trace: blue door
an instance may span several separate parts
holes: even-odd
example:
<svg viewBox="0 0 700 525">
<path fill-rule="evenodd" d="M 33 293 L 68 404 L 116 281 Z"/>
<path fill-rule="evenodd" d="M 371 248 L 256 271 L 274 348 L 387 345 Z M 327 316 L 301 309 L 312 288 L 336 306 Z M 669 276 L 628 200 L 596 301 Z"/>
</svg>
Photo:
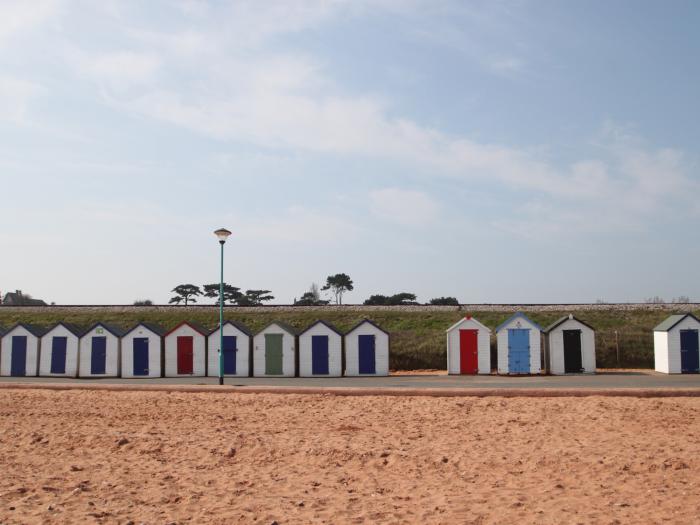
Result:
<svg viewBox="0 0 700 525">
<path fill-rule="evenodd" d="M 21 377 L 26 375 L 26 360 L 27 340 L 27 336 L 12 336 L 11 359 L 11 376 L 17 376 Z"/>
<path fill-rule="evenodd" d="M 359 358 L 358 370 L 360 374 L 376 374 L 375 343 L 375 335 L 358 335 L 358 360 Z"/>
<path fill-rule="evenodd" d="M 699 345 L 698 330 L 680 330 L 681 348 L 681 369 L 682 373 L 698 373 L 700 370 L 700 364 Z"/>
<path fill-rule="evenodd" d="M 138 376 L 144 376 L 148 375 L 149 369 L 149 339 L 137 337 L 133 339 L 133 375 Z"/>
<path fill-rule="evenodd" d="M 329 375 L 329 363 L 328 340 L 328 336 L 322 336 L 316 335 L 312 337 L 312 375 Z"/>
<path fill-rule="evenodd" d="M 50 374 L 65 374 L 66 360 L 67 337 L 63 336 L 53 336 L 52 341 L 51 361 L 50 370 Z"/>
<path fill-rule="evenodd" d="M 91 355 L 91 374 L 106 374 L 106 336 L 93 336 L 92 340 Z"/>
<path fill-rule="evenodd" d="M 508 369 L 509 373 L 522 374 L 526 374 L 530 372 L 530 356 L 529 333 L 529 329 L 508 329 Z"/>
<path fill-rule="evenodd" d="M 224 363 L 224 374 L 236 374 L 236 362 L 237 340 L 237 336 L 224 336 L 223 339 Z"/>
</svg>

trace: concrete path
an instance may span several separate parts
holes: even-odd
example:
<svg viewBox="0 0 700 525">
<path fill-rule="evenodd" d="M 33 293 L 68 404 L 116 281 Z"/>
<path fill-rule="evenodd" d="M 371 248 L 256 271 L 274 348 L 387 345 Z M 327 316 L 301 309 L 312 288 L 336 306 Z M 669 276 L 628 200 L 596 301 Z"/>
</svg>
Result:
<svg viewBox="0 0 700 525">
<path fill-rule="evenodd" d="M 669 375 L 646 371 L 626 371 L 622 372 L 606 372 L 593 375 L 543 376 L 513 377 L 492 375 L 488 376 L 408 375 L 382 377 L 292 378 L 225 378 L 225 384 L 237 391 L 269 391 L 273 390 L 296 391 L 328 391 L 332 389 L 353 390 L 383 390 L 400 391 L 404 389 L 413 391 L 422 390 L 457 390 L 461 391 L 480 390 L 516 391 L 518 395 L 527 395 L 524 391 L 570 390 L 585 391 L 618 390 L 622 389 L 637 390 L 659 389 L 672 390 L 700 391 L 700 375 Z M 126 379 L 118 378 L 84 379 L 45 377 L 0 377 L 0 388 L 7 388 L 21 383 L 38 387 L 48 384 L 70 388 L 80 387 L 128 385 L 159 389 L 163 387 L 193 387 L 199 385 L 209 385 L 218 387 L 218 379 L 214 377 L 165 378 L 147 379 Z M 174 390 L 185 390 L 185 388 L 174 388 Z"/>
</svg>

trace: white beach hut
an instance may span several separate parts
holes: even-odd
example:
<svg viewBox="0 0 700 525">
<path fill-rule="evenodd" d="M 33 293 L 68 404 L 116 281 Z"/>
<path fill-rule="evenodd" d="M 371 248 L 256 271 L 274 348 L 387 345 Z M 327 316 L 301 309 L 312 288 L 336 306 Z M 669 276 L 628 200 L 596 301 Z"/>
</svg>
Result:
<svg viewBox="0 0 700 525">
<path fill-rule="evenodd" d="M 38 370 L 40 339 L 44 332 L 42 328 L 33 325 L 18 323 L 4 333 L 0 343 L 0 376 L 38 376 Z"/>
<path fill-rule="evenodd" d="M 165 331 L 157 325 L 142 322 L 134 326 L 121 337 L 121 356 L 122 378 L 148 378 L 161 377 L 163 368 L 162 336 Z"/>
<path fill-rule="evenodd" d="M 250 377 L 250 361 L 253 335 L 244 324 L 233 321 L 224 321 L 223 328 L 224 368 L 224 376 Z M 208 376 L 219 377 L 219 365 L 220 331 L 218 326 L 208 335 Z"/>
<path fill-rule="evenodd" d="M 671 315 L 654 329 L 654 344 L 655 370 L 664 373 L 698 373 L 700 369 L 699 340 L 700 320 L 691 313 Z"/>
<path fill-rule="evenodd" d="M 39 376 L 78 377 L 79 341 L 83 331 L 71 324 L 59 322 L 50 328 L 41 336 Z"/>
<path fill-rule="evenodd" d="M 466 316 L 446 330 L 447 350 L 447 368 L 449 374 L 465 375 L 482 374 L 491 374 L 491 355 L 490 344 L 491 330 L 477 320 L 470 316 Z"/>
<path fill-rule="evenodd" d="M 273 376 L 292 377 L 296 375 L 296 332 L 294 328 L 282 322 L 277 321 L 272 323 L 255 335 L 253 345 L 254 376 Z"/>
<path fill-rule="evenodd" d="M 165 377 L 202 377 L 206 375 L 206 347 L 208 330 L 194 323 L 183 321 L 164 335 L 165 367 Z"/>
<path fill-rule="evenodd" d="M 389 371 L 390 334 L 370 320 L 364 319 L 344 335 L 345 349 L 345 376 L 387 376 Z"/>
<path fill-rule="evenodd" d="M 124 330 L 119 327 L 110 324 L 98 322 L 84 332 L 80 339 L 79 348 L 79 368 L 78 373 L 80 377 L 120 377 L 120 339 L 124 334 Z"/>
<path fill-rule="evenodd" d="M 559 319 L 544 330 L 545 354 L 546 369 L 550 374 L 557 375 L 572 373 L 595 373 L 596 369 L 595 340 L 595 331 L 593 327 L 570 314 Z"/>
<path fill-rule="evenodd" d="M 342 373 L 342 341 L 343 337 L 340 331 L 331 324 L 324 321 L 318 320 L 299 334 L 299 377 L 313 377 L 317 376 L 328 377 L 340 377 Z"/>
<path fill-rule="evenodd" d="M 541 370 L 541 334 L 542 328 L 519 311 L 496 328 L 497 341 L 497 348 L 498 374 L 539 374 Z"/>
</svg>

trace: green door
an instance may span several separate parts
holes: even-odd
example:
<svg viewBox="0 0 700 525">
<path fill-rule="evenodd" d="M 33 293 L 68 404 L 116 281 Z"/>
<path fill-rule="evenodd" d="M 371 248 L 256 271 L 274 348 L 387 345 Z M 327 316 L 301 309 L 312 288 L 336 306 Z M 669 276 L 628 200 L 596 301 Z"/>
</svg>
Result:
<svg viewBox="0 0 700 525">
<path fill-rule="evenodd" d="M 265 334 L 265 371 L 266 375 L 283 375 L 283 334 Z"/>
</svg>

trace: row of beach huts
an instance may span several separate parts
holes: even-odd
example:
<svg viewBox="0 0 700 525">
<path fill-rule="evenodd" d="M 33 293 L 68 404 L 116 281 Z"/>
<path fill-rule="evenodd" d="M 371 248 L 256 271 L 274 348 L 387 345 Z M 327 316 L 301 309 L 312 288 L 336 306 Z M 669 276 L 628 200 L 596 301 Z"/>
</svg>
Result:
<svg viewBox="0 0 700 525">
<path fill-rule="evenodd" d="M 85 330 L 68 323 L 60 322 L 48 329 L 20 323 L 7 330 L 0 328 L 0 376 L 118 377 L 133 378 L 219 376 L 220 328 L 209 330 L 195 323 L 182 322 L 170 331 L 143 321 L 128 330 L 106 323 L 98 323 Z M 223 326 L 224 376 L 293 377 L 385 376 L 389 373 L 390 334 L 366 318 L 344 334 L 330 323 L 319 320 L 301 332 L 277 320 L 254 335 L 245 325 L 227 320 Z M 510 375 L 539 374 L 544 370 L 550 374 L 596 373 L 595 328 L 571 315 L 563 317 L 544 329 L 519 311 L 496 328 L 497 373 Z M 698 341 L 700 322 L 693 314 L 672 315 L 654 329 L 655 369 L 667 373 L 697 373 L 700 368 Z M 491 351 L 491 330 L 472 316 L 466 316 L 446 330 L 447 369 L 450 374 L 492 374 Z"/>
</svg>

